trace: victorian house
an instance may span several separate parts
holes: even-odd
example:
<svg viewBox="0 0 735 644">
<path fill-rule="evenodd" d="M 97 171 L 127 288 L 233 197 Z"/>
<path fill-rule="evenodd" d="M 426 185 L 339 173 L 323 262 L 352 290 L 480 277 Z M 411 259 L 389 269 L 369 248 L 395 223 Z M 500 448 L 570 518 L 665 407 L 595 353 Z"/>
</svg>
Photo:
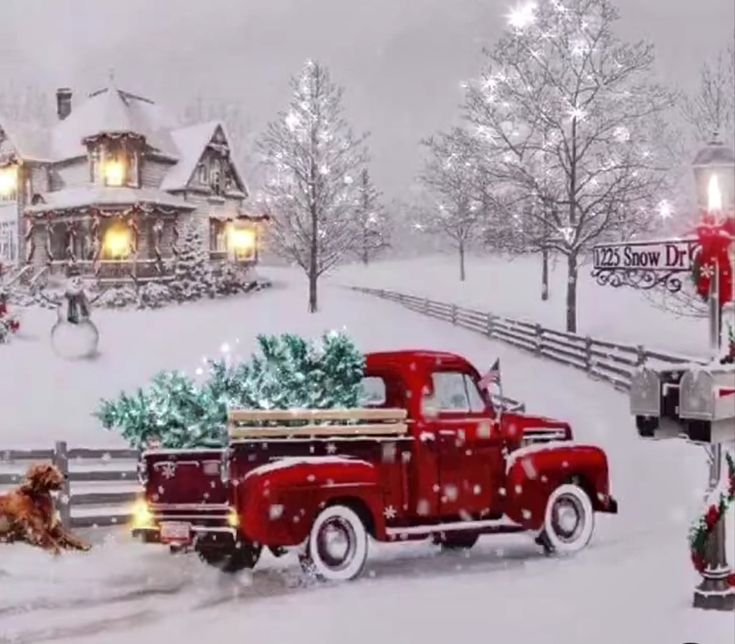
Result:
<svg viewBox="0 0 735 644">
<path fill-rule="evenodd" d="M 57 123 L 45 129 L 0 119 L 0 262 L 5 269 L 34 280 L 46 275 L 63 274 L 72 266 L 99 282 L 166 280 L 170 276 L 184 228 L 192 224 L 200 229 L 203 248 L 216 266 L 229 261 L 242 266 L 256 263 L 261 219 L 248 214 L 243 206 L 249 192 L 233 155 L 224 125 L 215 121 L 181 127 L 155 102 L 111 86 L 94 93 L 75 106 L 70 89 L 57 90 Z"/>
</svg>

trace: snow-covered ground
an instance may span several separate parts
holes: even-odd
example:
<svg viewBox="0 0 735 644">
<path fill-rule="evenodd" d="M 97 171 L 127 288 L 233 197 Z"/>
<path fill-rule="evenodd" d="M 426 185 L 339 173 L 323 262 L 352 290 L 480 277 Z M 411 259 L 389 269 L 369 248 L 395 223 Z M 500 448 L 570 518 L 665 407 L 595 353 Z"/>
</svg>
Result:
<svg viewBox="0 0 735 644">
<path fill-rule="evenodd" d="M 101 332 L 100 358 L 90 362 L 65 362 L 55 357 L 47 340 L 53 314 L 35 311 L 26 314 L 24 336 L 0 348 L 0 450 L 12 446 L 46 447 L 59 438 L 77 446 L 121 444 L 115 435 L 104 432 L 90 415 L 98 399 L 141 384 L 160 368 L 178 368 L 193 372 L 204 355 L 215 355 L 226 342 L 235 353 L 248 354 L 257 333 L 289 331 L 315 335 L 327 329 L 345 327 L 365 350 L 420 347 L 461 352 L 482 368 L 501 356 L 506 394 L 527 402 L 529 410 L 571 420 L 578 439 L 597 443 L 607 450 L 611 462 L 613 491 L 621 504 L 619 516 L 599 516 L 596 536 L 590 548 L 573 559 L 545 559 L 525 536 L 486 537 L 468 554 L 439 554 L 433 546 L 421 543 L 373 547 L 367 575 L 355 583 L 330 587 L 301 578 L 293 554 L 280 561 L 266 557 L 253 574 L 223 577 L 188 556 L 172 556 L 164 549 L 132 543 L 123 531 L 92 531 L 88 536 L 99 544 L 93 551 L 55 558 L 23 546 L 0 546 L 0 641 L 129 642 L 244 640 L 253 643 L 301 643 L 374 642 L 438 644 L 449 640 L 554 643 L 622 642 L 726 644 L 735 637 L 732 615 L 696 611 L 690 607 L 695 575 L 688 561 L 686 534 L 690 518 L 698 510 L 707 476 L 703 450 L 677 441 L 653 443 L 638 439 L 628 414 L 626 396 L 578 372 L 393 305 L 330 285 L 324 289 L 320 314 L 307 316 L 305 283 L 288 269 L 273 270 L 274 289 L 247 297 L 189 305 L 153 312 L 94 312 Z"/>
<path fill-rule="evenodd" d="M 540 323 L 551 328 L 565 330 L 566 265 L 563 257 L 552 260 L 550 275 L 550 298 L 545 302 L 541 300 L 541 256 L 502 257 L 498 256 L 469 256 L 467 262 L 467 278 L 464 283 L 459 281 L 458 262 L 454 255 L 434 255 L 419 258 L 379 261 L 367 267 L 360 264 L 344 266 L 332 278 L 336 283 L 394 290 Z M 591 267 L 586 265 L 581 267 L 578 285 L 578 327 L 579 333 L 629 344 L 643 344 L 650 348 L 691 356 L 708 356 L 708 333 L 706 319 L 677 316 L 654 306 L 645 294 L 630 288 L 600 287 L 590 275 Z"/>
</svg>

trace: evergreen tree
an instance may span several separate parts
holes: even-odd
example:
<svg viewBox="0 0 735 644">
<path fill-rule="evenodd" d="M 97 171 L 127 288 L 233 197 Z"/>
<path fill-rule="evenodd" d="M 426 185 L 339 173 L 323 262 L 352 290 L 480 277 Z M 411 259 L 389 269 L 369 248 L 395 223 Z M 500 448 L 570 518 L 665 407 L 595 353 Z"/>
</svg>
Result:
<svg viewBox="0 0 735 644">
<path fill-rule="evenodd" d="M 174 268 L 174 280 L 171 284 L 171 288 L 179 302 L 198 299 L 206 295 L 212 295 L 213 287 L 208 255 L 199 226 L 195 220 L 185 226 L 180 247 Z"/>
<path fill-rule="evenodd" d="M 389 248 L 389 239 L 388 221 L 385 211 L 381 203 L 381 195 L 372 182 L 369 172 L 366 168 L 361 171 L 358 187 L 356 218 L 359 228 L 359 235 L 356 241 L 356 251 L 363 264 L 368 265 L 370 260 L 383 250 Z"/>
<path fill-rule="evenodd" d="M 130 444 L 139 449 L 154 440 L 169 448 L 224 445 L 226 441 L 227 412 L 229 408 L 274 409 L 306 408 L 310 409 L 353 408 L 359 406 L 364 358 L 350 338 L 343 334 L 333 332 L 324 336 L 319 344 L 291 334 L 258 337 L 259 352 L 252 356 L 249 362 L 231 364 L 222 360 L 210 362 L 208 378 L 201 384 L 178 372 L 159 372 L 147 389 L 140 389 L 131 395 L 122 393 L 117 400 L 103 401 L 95 414 L 107 429 L 117 429 Z"/>
</svg>

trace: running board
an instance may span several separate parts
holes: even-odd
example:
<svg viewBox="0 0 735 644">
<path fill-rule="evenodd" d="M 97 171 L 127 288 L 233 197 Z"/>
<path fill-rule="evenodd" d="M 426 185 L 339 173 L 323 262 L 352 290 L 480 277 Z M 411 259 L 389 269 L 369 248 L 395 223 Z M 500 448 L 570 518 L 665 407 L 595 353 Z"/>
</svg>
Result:
<svg viewBox="0 0 735 644">
<path fill-rule="evenodd" d="M 402 527 L 392 527 L 386 528 L 386 534 L 390 537 L 401 536 L 419 536 L 447 532 L 474 531 L 486 531 L 509 532 L 526 531 L 524 527 L 514 522 L 507 518 L 500 519 L 469 521 L 461 521 L 445 523 Z"/>
</svg>

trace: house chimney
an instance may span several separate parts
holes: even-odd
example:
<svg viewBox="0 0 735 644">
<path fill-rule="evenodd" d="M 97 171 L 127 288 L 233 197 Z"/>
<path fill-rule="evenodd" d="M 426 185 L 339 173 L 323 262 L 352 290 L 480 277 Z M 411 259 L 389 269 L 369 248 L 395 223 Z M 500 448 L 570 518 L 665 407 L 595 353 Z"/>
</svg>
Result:
<svg viewBox="0 0 735 644">
<path fill-rule="evenodd" d="M 59 120 L 64 120 L 71 113 L 72 107 L 72 91 L 68 88 L 59 88 L 56 93 L 57 103 L 57 113 Z"/>
</svg>

